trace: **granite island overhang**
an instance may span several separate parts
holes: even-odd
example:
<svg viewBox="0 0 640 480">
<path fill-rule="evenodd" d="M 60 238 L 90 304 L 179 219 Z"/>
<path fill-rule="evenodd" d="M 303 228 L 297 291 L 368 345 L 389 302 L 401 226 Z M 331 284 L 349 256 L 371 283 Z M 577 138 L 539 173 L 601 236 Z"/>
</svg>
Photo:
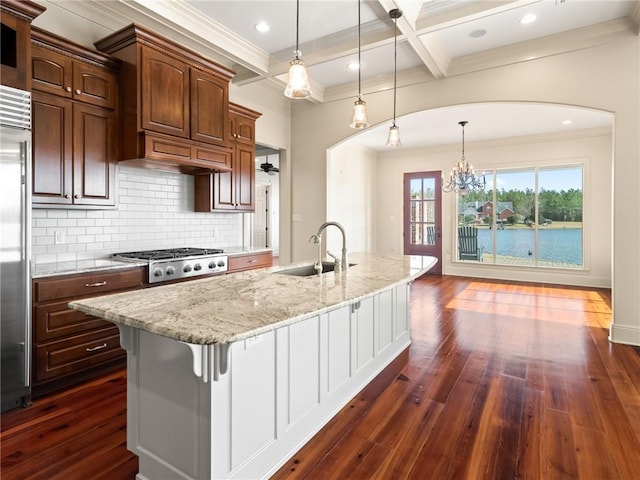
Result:
<svg viewBox="0 0 640 480">
<path fill-rule="evenodd" d="M 379 373 L 410 346 L 409 284 L 437 263 L 434 257 L 352 254 L 349 260 L 356 265 L 343 272 L 301 277 L 278 273 L 290 267 L 273 267 L 71 302 L 71 307 L 116 323 L 121 331 L 121 343 L 127 351 L 127 445 L 139 458 L 138 480 L 168 479 L 268 478 Z"/>
<path fill-rule="evenodd" d="M 333 272 L 305 277 L 272 274 L 292 267 L 275 267 L 166 285 L 135 291 L 74 301 L 68 305 L 72 308 L 123 325 L 132 327 L 191 344 L 229 343 L 248 338 L 293 323 L 312 314 L 318 314 L 350 303 L 396 285 L 410 282 L 430 269 L 437 262 L 433 256 L 400 256 L 365 254 L 352 254 L 349 261 L 356 265 L 340 273 Z"/>
</svg>

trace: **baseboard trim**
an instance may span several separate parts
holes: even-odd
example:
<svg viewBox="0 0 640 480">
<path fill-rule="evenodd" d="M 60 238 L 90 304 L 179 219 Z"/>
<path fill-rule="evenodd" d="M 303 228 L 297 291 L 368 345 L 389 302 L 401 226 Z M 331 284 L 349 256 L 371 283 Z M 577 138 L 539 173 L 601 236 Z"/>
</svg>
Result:
<svg viewBox="0 0 640 480">
<path fill-rule="evenodd" d="M 636 346 L 640 346 L 640 328 L 631 326 L 617 325 L 615 323 L 610 326 L 609 340 L 614 343 L 618 343 Z"/>
</svg>

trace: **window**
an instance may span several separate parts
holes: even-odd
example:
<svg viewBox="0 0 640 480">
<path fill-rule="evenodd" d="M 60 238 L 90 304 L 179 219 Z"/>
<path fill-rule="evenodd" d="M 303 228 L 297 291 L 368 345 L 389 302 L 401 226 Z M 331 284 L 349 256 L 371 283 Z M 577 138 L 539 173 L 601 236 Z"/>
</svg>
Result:
<svg viewBox="0 0 640 480">
<path fill-rule="evenodd" d="M 472 261 L 503 265 L 583 269 L 583 165 L 561 165 L 519 169 L 494 169 L 486 174 L 487 186 L 484 192 L 471 192 L 464 196 L 458 195 L 457 201 L 458 217 L 457 244 L 459 261 Z"/>
</svg>

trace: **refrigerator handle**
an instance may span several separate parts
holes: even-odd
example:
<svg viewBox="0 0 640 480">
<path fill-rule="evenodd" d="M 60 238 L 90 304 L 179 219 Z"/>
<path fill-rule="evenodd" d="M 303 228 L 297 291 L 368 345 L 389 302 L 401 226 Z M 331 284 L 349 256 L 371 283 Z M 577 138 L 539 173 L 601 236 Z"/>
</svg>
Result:
<svg viewBox="0 0 640 480">
<path fill-rule="evenodd" d="M 24 276 L 25 285 L 24 286 L 26 308 L 25 313 L 24 338 L 24 385 L 28 387 L 31 385 L 32 327 L 32 292 L 31 269 L 31 239 L 32 215 L 31 194 L 32 190 L 31 167 L 31 146 L 29 141 L 26 141 L 21 144 L 21 152 L 23 169 L 22 182 L 23 193 L 22 198 L 24 202 L 23 209 L 23 251 L 26 274 Z"/>
</svg>

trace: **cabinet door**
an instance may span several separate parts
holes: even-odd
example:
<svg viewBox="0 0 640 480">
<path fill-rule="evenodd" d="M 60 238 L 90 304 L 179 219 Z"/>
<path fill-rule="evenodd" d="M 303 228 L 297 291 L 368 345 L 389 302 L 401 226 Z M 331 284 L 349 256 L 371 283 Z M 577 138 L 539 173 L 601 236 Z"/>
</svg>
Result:
<svg viewBox="0 0 640 480">
<path fill-rule="evenodd" d="M 33 203 L 44 204 L 72 204 L 72 122 L 72 101 L 56 96 L 37 92 L 33 92 L 32 103 L 32 154 L 33 158 L 32 181 Z"/>
<path fill-rule="evenodd" d="M 102 68 L 81 62 L 75 62 L 73 68 L 73 91 L 74 99 L 87 103 L 108 108 L 114 109 L 116 105 L 116 78 L 114 74 L 109 71 Z"/>
<path fill-rule="evenodd" d="M 235 185 L 235 202 L 236 210 L 249 211 L 254 211 L 255 207 L 255 147 L 241 143 L 237 143 L 234 153 L 235 155 L 234 161 Z"/>
<path fill-rule="evenodd" d="M 191 136 L 193 140 L 225 146 L 229 132 L 228 107 L 228 81 L 202 71 L 192 68 L 191 73 L 190 109 L 191 119 Z"/>
<path fill-rule="evenodd" d="M 32 45 L 32 89 L 42 91 L 69 98 L 72 98 L 73 92 L 73 60 L 69 57 L 42 47 L 37 45 Z"/>
<path fill-rule="evenodd" d="M 232 171 L 222 172 L 218 172 L 211 175 L 212 185 L 211 194 L 213 198 L 212 205 L 212 210 L 230 210 L 232 211 L 236 209 L 235 203 L 235 174 L 233 170 Z"/>
<path fill-rule="evenodd" d="M 74 130 L 73 163 L 74 169 L 73 200 L 74 204 L 87 205 L 103 205 L 108 206 L 115 205 L 115 117 L 113 111 L 102 108 L 76 103 L 73 110 L 74 116 Z"/>
<path fill-rule="evenodd" d="M 189 67 L 184 63 L 180 61 L 146 47 L 141 47 L 141 53 L 141 119 L 141 128 L 153 131 L 186 138 L 190 138 L 189 117 Z"/>
<path fill-rule="evenodd" d="M 232 114 L 233 122 L 233 132 L 234 140 L 238 142 L 253 146 L 255 145 L 255 125 L 256 121 L 241 115 Z"/>
</svg>

